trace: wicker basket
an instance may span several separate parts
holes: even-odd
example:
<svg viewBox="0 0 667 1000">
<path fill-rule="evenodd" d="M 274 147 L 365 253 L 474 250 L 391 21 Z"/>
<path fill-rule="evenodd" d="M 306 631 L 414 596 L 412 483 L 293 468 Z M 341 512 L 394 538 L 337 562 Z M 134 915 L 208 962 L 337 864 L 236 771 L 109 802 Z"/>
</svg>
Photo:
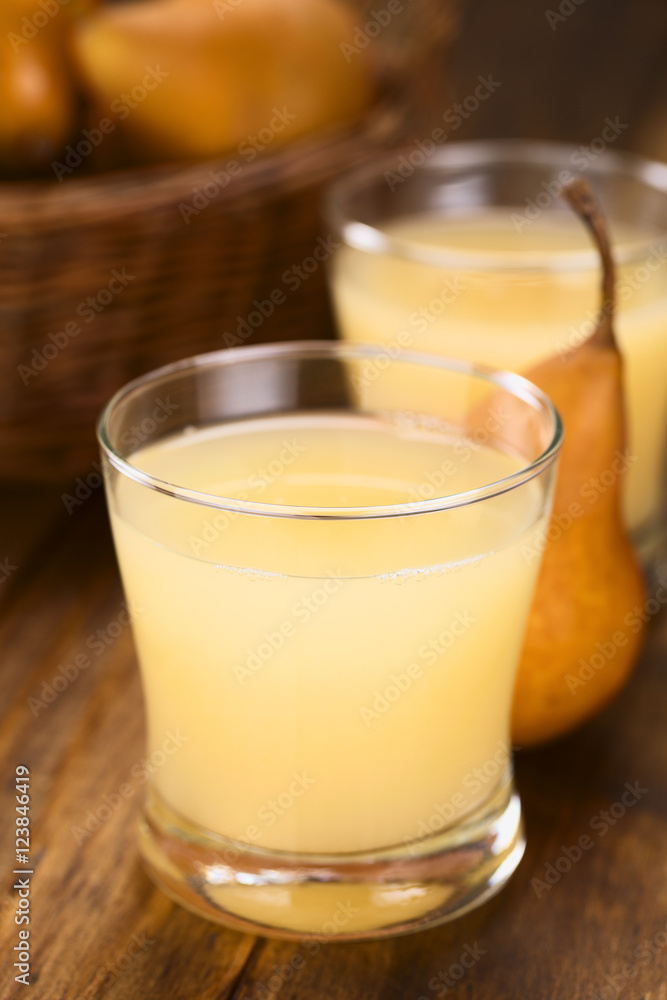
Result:
<svg viewBox="0 0 667 1000">
<path fill-rule="evenodd" d="M 384 92 L 368 119 L 354 129 L 316 137 L 245 166 L 224 186 L 226 161 L 143 169 L 54 183 L 16 183 L 0 185 L 0 360 L 4 389 L 0 398 L 1 478 L 65 483 L 88 470 L 97 456 L 93 424 L 102 405 L 119 386 L 136 375 L 180 357 L 236 343 L 332 335 L 323 262 L 331 248 L 319 221 L 318 206 L 323 186 L 344 169 L 423 133 L 445 105 L 445 57 L 455 24 L 456 4 L 445 0 L 414 0 L 383 36 Z M 360 9 L 360 25 L 369 11 Z"/>
</svg>

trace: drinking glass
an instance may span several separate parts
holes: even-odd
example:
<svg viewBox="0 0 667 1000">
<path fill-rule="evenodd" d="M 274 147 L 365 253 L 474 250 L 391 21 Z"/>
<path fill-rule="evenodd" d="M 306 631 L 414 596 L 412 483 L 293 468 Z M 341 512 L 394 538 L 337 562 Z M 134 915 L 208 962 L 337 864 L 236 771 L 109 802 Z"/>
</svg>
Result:
<svg viewBox="0 0 667 1000">
<path fill-rule="evenodd" d="M 431 151 L 416 148 L 348 176 L 332 189 L 324 211 L 342 245 L 331 265 L 332 292 L 341 334 L 346 340 L 404 346 L 456 356 L 527 374 L 534 364 L 553 354 L 567 362 L 572 350 L 594 330 L 600 306 L 600 261 L 586 230 L 560 194 L 576 174 L 588 178 L 608 219 L 617 265 L 617 333 L 624 358 L 628 442 L 607 480 L 622 476 L 625 518 L 636 545 L 648 566 L 665 553 L 665 485 L 667 442 L 667 166 L 604 149 L 608 142 L 601 138 L 582 148 L 528 141 L 500 141 L 447 144 Z M 582 483 L 582 501 L 590 501 L 594 485 Z"/>
<path fill-rule="evenodd" d="M 140 832 L 140 851 L 150 874 L 169 895 L 204 916 L 245 931 L 288 937 L 354 939 L 400 933 L 451 918 L 498 891 L 519 862 L 524 846 L 519 799 L 513 787 L 509 725 L 513 682 L 538 566 L 536 541 L 545 534 L 562 431 L 555 409 L 539 390 L 517 375 L 403 350 L 392 359 L 379 347 L 307 342 L 225 350 L 172 364 L 127 384 L 108 404 L 99 422 L 108 504 L 124 588 L 134 612 L 133 629 L 146 699 L 148 756 L 153 765 Z"/>
</svg>

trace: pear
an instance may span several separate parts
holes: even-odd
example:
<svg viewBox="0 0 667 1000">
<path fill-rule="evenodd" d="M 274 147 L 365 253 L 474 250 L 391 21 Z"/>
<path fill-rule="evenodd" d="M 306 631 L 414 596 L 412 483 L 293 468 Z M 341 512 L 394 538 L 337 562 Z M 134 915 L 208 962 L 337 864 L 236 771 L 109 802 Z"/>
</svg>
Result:
<svg viewBox="0 0 667 1000">
<path fill-rule="evenodd" d="M 644 581 L 620 513 L 623 473 L 628 465 L 622 379 L 623 367 L 613 328 L 615 282 L 613 262 L 604 223 L 590 187 L 579 178 L 564 191 L 566 198 L 587 225 L 600 252 L 603 266 L 602 305 L 597 325 L 590 337 L 564 357 L 551 357 L 524 374 L 550 397 L 561 414 L 565 430 L 549 532 L 529 618 L 515 689 L 512 720 L 512 740 L 521 748 L 558 737 L 598 712 L 621 689 L 635 665 L 642 643 L 642 629 L 634 612 L 645 600 Z"/>
<path fill-rule="evenodd" d="M 0 7 L 0 35 L 3 40 L 3 54 L 0 60 L 0 164 L 7 169 L 36 168 L 48 165 L 65 144 L 75 125 L 76 97 L 67 67 L 65 37 L 68 20 L 67 14 L 60 15 L 60 9 L 44 23 L 45 13 L 36 0 L 2 0 Z"/>
<path fill-rule="evenodd" d="M 102 8 L 76 25 L 72 46 L 82 84 L 94 106 L 107 109 L 106 114 L 117 122 L 133 160 L 142 162 L 214 157 L 231 152 L 240 166 L 294 139 L 330 127 L 353 122 L 367 108 L 371 95 L 371 78 L 364 53 L 346 63 L 341 46 L 352 38 L 356 22 L 351 8 L 336 0 L 139 0 Z"/>
</svg>

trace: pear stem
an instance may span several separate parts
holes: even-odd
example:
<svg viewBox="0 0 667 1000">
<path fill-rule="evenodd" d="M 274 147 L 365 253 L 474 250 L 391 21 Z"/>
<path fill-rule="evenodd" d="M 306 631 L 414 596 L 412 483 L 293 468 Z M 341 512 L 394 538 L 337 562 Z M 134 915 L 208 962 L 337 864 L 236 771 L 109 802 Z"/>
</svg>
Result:
<svg viewBox="0 0 667 1000">
<path fill-rule="evenodd" d="M 588 182 L 579 176 L 563 189 L 563 195 L 577 215 L 586 226 L 600 255 L 602 270 L 601 292 L 602 298 L 597 326 L 587 341 L 590 345 L 618 349 L 614 329 L 615 295 L 616 281 L 615 266 L 606 223 L 598 202 Z"/>
</svg>

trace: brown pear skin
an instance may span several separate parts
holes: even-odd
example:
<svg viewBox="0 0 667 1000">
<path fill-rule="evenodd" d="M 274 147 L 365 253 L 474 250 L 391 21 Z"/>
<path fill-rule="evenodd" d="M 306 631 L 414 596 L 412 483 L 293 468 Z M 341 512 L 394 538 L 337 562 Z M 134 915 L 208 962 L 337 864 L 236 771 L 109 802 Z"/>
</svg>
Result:
<svg viewBox="0 0 667 1000">
<path fill-rule="evenodd" d="M 0 166 L 10 171 L 47 167 L 64 146 L 75 125 L 76 98 L 67 63 L 65 48 L 65 33 L 68 26 L 67 15 L 59 17 L 60 9 L 43 27 L 35 28 L 32 21 L 36 14 L 46 15 L 36 0 L 3 0 L 0 4 L 0 34 L 3 50 L 0 60 Z M 29 22 L 30 36 L 26 34 L 25 22 Z"/>
<path fill-rule="evenodd" d="M 512 740 L 522 748 L 551 740 L 571 730 L 601 710 L 621 689 L 635 666 L 644 636 L 631 612 L 645 601 L 644 581 L 622 519 L 621 500 L 627 446 L 623 394 L 623 366 L 613 329 L 615 283 L 614 266 L 603 220 L 590 187 L 578 178 L 563 193 L 589 229 L 599 250 L 603 264 L 602 303 L 597 327 L 590 337 L 564 357 L 551 357 L 524 374 L 550 397 L 560 414 L 565 428 L 549 535 L 537 581 L 515 688 L 512 719 Z"/>
<path fill-rule="evenodd" d="M 346 61 L 340 44 L 353 40 L 357 18 L 351 6 L 338 0 L 248 0 L 215 6 L 212 0 L 132 0 L 124 3 L 101 6 L 98 12 L 77 22 L 72 38 L 72 55 L 83 89 L 94 106 L 109 109 L 134 163 L 213 157 L 232 151 L 236 165 L 254 162 L 256 155 L 330 128 L 351 125 L 365 113 L 374 94 L 370 56 Z M 150 67 L 159 67 L 160 75 L 148 80 L 146 98 L 130 104 L 121 98 L 141 84 Z"/>
</svg>

